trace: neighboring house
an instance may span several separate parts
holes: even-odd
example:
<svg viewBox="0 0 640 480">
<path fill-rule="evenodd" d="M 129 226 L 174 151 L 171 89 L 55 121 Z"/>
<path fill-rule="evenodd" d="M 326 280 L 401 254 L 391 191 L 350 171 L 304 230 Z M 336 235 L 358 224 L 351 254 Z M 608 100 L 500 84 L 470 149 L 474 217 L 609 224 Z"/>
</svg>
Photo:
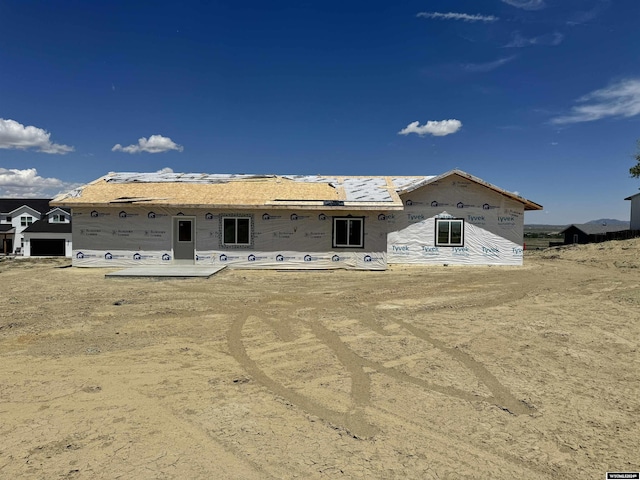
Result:
<svg viewBox="0 0 640 480">
<path fill-rule="evenodd" d="M 338 268 L 382 270 L 389 264 L 469 264 L 522 265 L 524 210 L 541 210 L 541 206 L 459 170 L 453 170 L 438 176 L 414 176 L 408 177 L 232 175 L 161 173 L 111 173 L 67 194 L 56 197 L 50 205 L 71 209 L 73 220 L 73 266 L 118 266 L 142 264 L 150 265 L 180 263 L 199 264 L 223 264 L 245 268 Z"/>
<path fill-rule="evenodd" d="M 631 201 L 630 215 L 630 229 L 633 231 L 640 231 L 640 193 L 635 194 L 624 199 Z"/>
<path fill-rule="evenodd" d="M 621 238 L 626 238 L 625 232 L 629 232 L 629 229 L 619 225 L 593 224 L 572 224 L 560 232 L 564 237 L 564 245 L 594 243 Z"/>
<path fill-rule="evenodd" d="M 72 234 L 71 217 L 70 212 L 56 207 L 46 213 L 43 218 L 35 222 L 23 231 L 24 242 L 23 245 L 23 256 L 59 256 L 72 257 Z"/>
<path fill-rule="evenodd" d="M 2 243 L 0 246 L 0 253 L 5 254 L 22 254 L 24 247 L 24 238 L 23 233 L 30 225 L 39 220 L 50 210 L 49 203 L 50 199 L 30 199 L 2 198 L 0 201 L 0 239 Z"/>
</svg>

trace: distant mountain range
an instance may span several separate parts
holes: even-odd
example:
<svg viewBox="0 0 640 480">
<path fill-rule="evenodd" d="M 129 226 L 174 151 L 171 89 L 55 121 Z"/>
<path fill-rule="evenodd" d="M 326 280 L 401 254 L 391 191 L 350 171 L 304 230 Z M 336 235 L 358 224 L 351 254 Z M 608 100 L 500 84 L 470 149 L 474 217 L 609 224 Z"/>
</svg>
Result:
<svg viewBox="0 0 640 480">
<path fill-rule="evenodd" d="M 620 220 L 614 219 L 599 219 L 597 220 L 593 220 L 585 223 L 590 224 L 607 225 L 614 226 L 629 227 L 631 222 L 627 221 Z"/>
<path fill-rule="evenodd" d="M 524 230 L 534 230 L 557 231 L 562 230 L 572 224 L 560 225 L 536 224 L 524 224 Z M 621 220 L 613 219 L 596 219 L 598 220 L 593 220 L 583 223 L 590 224 L 605 225 L 614 226 L 618 226 L 622 228 L 630 228 L 630 222 Z"/>
</svg>

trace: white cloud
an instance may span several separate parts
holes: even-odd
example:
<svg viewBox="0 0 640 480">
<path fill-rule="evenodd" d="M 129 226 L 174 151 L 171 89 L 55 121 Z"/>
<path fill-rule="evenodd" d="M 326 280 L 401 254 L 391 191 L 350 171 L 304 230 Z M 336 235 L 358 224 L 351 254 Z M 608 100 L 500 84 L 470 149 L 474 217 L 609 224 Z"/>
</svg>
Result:
<svg viewBox="0 0 640 480">
<path fill-rule="evenodd" d="M 165 137 L 161 135 L 152 135 L 148 139 L 143 137 L 138 140 L 138 145 L 135 144 L 124 147 L 117 143 L 112 149 L 112 151 L 121 151 L 132 154 L 141 152 L 154 153 L 160 153 L 172 150 L 183 152 L 184 147 L 173 142 L 169 137 Z"/>
<path fill-rule="evenodd" d="M 37 170 L 33 168 L 21 170 L 0 168 L 0 196 L 7 198 L 27 197 L 51 198 L 62 191 L 69 190 L 78 186 L 77 184 L 66 183 L 59 179 L 55 178 L 45 178 L 37 175 Z"/>
<path fill-rule="evenodd" d="M 462 68 L 470 72 L 480 72 L 482 73 L 491 71 L 498 68 L 507 63 L 515 59 L 517 55 L 513 55 L 508 57 L 504 57 L 494 61 L 478 64 L 470 63 L 462 65 Z"/>
<path fill-rule="evenodd" d="M 52 143 L 50 139 L 50 133 L 43 129 L 32 126 L 25 126 L 14 120 L 0 118 L 0 149 L 12 149 L 25 150 L 33 148 L 40 152 L 52 154 L 65 154 L 74 151 L 74 147 L 70 146 Z"/>
<path fill-rule="evenodd" d="M 173 169 L 169 167 L 165 167 L 154 173 L 174 173 Z"/>
<path fill-rule="evenodd" d="M 475 22 L 479 21 L 486 22 L 493 22 L 498 20 L 499 18 L 492 15 L 471 14 L 450 12 L 446 13 L 434 12 L 419 12 L 415 17 L 422 18 L 427 18 L 449 20 L 459 20 L 467 22 Z"/>
<path fill-rule="evenodd" d="M 556 32 L 535 37 L 528 38 L 524 37 L 518 32 L 513 32 L 511 41 L 504 46 L 507 48 L 519 48 L 531 46 L 557 46 L 563 41 L 564 35 L 558 32 Z"/>
<path fill-rule="evenodd" d="M 640 79 L 626 79 L 602 89 L 596 90 L 575 100 L 579 105 L 572 107 L 571 113 L 554 118 L 550 122 L 554 124 L 564 124 L 585 122 L 598 120 L 610 117 L 632 117 L 640 114 Z"/>
<path fill-rule="evenodd" d="M 420 126 L 418 121 L 413 122 L 397 133 L 400 135 L 408 135 L 412 133 L 422 136 L 429 134 L 435 136 L 444 136 L 455 133 L 462 127 L 462 123 L 458 120 L 454 119 L 447 119 L 449 120 L 435 121 L 427 121 L 425 125 Z"/>
<path fill-rule="evenodd" d="M 574 26 L 586 24 L 590 22 L 596 18 L 605 10 L 610 7 L 611 1 L 609 0 L 599 0 L 596 4 L 591 10 L 583 11 L 578 12 L 572 15 L 571 19 L 566 22 L 568 26 Z"/>
<path fill-rule="evenodd" d="M 37 170 L 34 168 L 22 170 L 0 168 L 0 186 L 5 187 L 26 187 L 37 186 L 41 187 L 60 186 L 64 183 L 62 181 L 54 178 L 44 178 L 37 175 Z"/>
<path fill-rule="evenodd" d="M 546 6 L 544 0 L 502 0 L 503 2 L 515 7 L 527 10 L 538 10 L 543 8 Z"/>
</svg>

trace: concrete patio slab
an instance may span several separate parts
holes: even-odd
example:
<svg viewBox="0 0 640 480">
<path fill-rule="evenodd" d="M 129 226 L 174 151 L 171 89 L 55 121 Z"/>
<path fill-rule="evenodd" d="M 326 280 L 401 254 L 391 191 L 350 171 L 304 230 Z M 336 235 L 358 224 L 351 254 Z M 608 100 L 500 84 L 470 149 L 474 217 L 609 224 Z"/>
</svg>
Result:
<svg viewBox="0 0 640 480">
<path fill-rule="evenodd" d="M 128 268 L 105 274 L 106 277 L 170 277 L 200 277 L 207 278 L 224 269 L 227 265 L 219 266 L 209 266 L 179 265 L 171 265 L 169 266 L 145 266 Z"/>
</svg>

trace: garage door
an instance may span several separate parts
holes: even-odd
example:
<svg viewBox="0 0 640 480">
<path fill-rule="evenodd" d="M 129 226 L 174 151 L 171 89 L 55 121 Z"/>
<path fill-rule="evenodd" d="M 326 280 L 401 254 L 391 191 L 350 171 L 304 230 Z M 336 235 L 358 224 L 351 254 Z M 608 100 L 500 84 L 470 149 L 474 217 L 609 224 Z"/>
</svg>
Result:
<svg viewBox="0 0 640 480">
<path fill-rule="evenodd" d="M 31 256 L 65 256 L 65 239 L 31 239 L 30 243 L 31 245 Z"/>
</svg>

